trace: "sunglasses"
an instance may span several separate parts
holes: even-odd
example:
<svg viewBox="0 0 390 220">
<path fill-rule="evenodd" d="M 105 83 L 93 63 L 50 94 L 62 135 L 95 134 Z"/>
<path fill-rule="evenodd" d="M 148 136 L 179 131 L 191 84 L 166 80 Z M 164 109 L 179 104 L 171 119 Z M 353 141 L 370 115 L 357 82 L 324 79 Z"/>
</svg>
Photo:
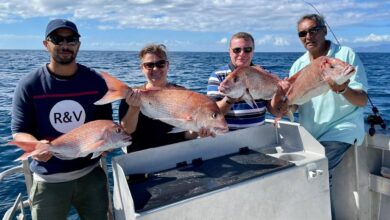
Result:
<svg viewBox="0 0 390 220">
<path fill-rule="evenodd" d="M 237 54 L 241 53 L 242 49 L 244 52 L 245 53 L 250 53 L 254 50 L 253 49 L 252 47 L 246 47 L 242 48 L 232 48 L 233 53 Z"/>
<path fill-rule="evenodd" d="M 159 69 L 164 68 L 168 62 L 169 61 L 163 60 L 159 60 L 161 61 L 153 62 L 148 62 L 142 63 L 143 67 L 150 70 L 154 68 L 155 67 Z"/>
<path fill-rule="evenodd" d="M 66 43 L 71 46 L 74 46 L 78 44 L 79 42 L 79 37 L 75 36 L 71 36 L 65 37 L 56 35 L 52 35 L 48 37 L 48 39 L 49 41 L 56 45 L 64 45 L 62 44 Z"/>
<path fill-rule="evenodd" d="M 306 33 L 310 33 L 310 35 L 314 35 L 315 34 L 323 28 L 325 26 L 317 26 L 310 28 L 310 29 L 298 32 L 298 36 L 300 37 L 304 37 L 308 34 Z"/>
</svg>

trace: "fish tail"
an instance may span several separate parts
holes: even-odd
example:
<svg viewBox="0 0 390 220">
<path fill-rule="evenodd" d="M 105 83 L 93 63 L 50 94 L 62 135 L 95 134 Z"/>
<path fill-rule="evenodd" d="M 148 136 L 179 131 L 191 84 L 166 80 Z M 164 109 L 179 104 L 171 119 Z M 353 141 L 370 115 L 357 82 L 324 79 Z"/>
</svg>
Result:
<svg viewBox="0 0 390 220">
<path fill-rule="evenodd" d="M 125 83 L 112 76 L 108 73 L 106 72 L 102 72 L 102 74 L 101 74 L 107 85 L 108 89 L 107 93 L 99 100 L 94 103 L 96 105 L 102 105 L 107 104 L 113 102 L 117 100 L 124 99 L 127 91 L 128 90 L 130 89 Z"/>
<path fill-rule="evenodd" d="M 35 150 L 36 146 L 39 142 L 35 141 L 28 141 L 30 142 L 24 141 L 12 141 L 7 144 L 12 145 L 14 145 L 22 149 L 27 153 L 33 152 Z"/>
<path fill-rule="evenodd" d="M 39 141 L 12 141 L 8 143 L 8 144 L 17 146 L 23 150 L 24 151 L 25 151 L 19 158 L 15 159 L 15 161 L 22 160 L 26 160 L 28 157 L 39 154 L 40 153 L 49 150 L 49 145 L 38 145 Z"/>
</svg>

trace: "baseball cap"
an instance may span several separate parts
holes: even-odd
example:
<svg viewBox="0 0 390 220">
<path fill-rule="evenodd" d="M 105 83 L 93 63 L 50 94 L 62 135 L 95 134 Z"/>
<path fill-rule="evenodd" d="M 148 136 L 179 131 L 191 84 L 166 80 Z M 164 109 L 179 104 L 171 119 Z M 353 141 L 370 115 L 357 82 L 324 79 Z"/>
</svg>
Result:
<svg viewBox="0 0 390 220">
<path fill-rule="evenodd" d="M 72 22 L 68 20 L 64 19 L 56 19 L 51 21 L 50 21 L 47 26 L 46 31 L 46 38 L 53 32 L 58 29 L 63 28 L 72 30 L 79 38 L 80 36 L 80 34 L 78 32 L 77 26 Z"/>
</svg>

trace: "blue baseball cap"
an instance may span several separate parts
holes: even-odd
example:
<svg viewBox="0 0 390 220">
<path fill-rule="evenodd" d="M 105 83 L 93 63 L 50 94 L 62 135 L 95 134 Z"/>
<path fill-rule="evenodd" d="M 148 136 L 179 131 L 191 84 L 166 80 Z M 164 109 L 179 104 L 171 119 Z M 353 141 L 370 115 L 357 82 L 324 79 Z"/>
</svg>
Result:
<svg viewBox="0 0 390 220">
<path fill-rule="evenodd" d="M 46 38 L 53 32 L 57 30 L 58 29 L 63 28 L 72 30 L 76 36 L 80 37 L 80 35 L 78 32 L 77 26 L 72 22 L 68 20 L 64 19 L 56 19 L 51 21 L 50 21 L 47 26 L 46 31 Z"/>
</svg>

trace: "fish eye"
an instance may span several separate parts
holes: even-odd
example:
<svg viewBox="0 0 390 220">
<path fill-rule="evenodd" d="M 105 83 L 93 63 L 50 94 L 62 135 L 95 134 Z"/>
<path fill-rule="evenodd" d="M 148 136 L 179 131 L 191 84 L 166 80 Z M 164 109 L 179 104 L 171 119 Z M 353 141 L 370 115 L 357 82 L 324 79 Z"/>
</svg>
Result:
<svg viewBox="0 0 390 220">
<path fill-rule="evenodd" d="M 236 76 L 233 77 L 233 81 L 235 84 L 238 80 L 238 77 Z"/>
<path fill-rule="evenodd" d="M 213 112 L 211 116 L 214 120 L 215 119 L 217 118 L 217 113 Z"/>
<path fill-rule="evenodd" d="M 116 133 L 121 133 L 122 129 L 119 127 L 118 126 L 115 130 Z"/>
</svg>

